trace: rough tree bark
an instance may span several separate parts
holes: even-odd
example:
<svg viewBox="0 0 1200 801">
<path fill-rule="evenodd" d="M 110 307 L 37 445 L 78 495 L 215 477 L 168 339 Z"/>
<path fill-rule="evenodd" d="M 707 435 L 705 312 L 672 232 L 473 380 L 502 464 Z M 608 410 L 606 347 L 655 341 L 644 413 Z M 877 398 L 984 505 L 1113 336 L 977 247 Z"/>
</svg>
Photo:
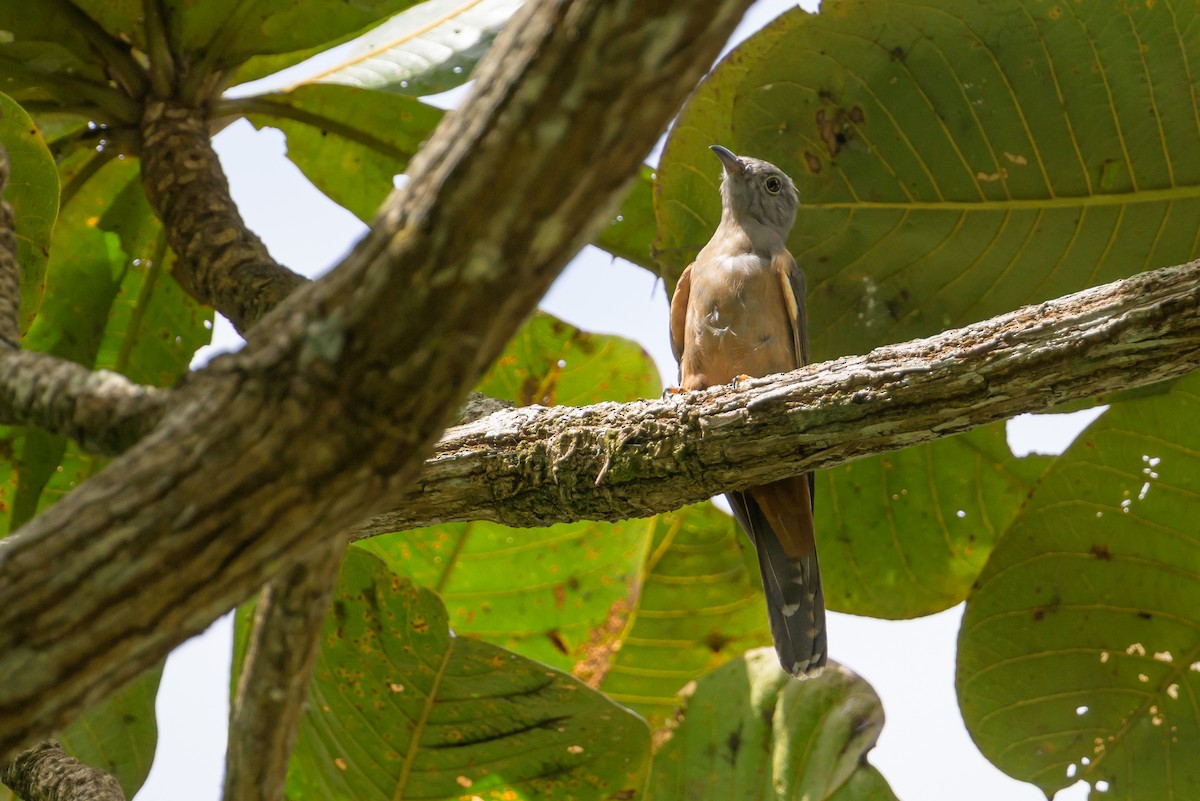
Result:
<svg viewBox="0 0 1200 801">
<path fill-rule="evenodd" d="M 53 730 L 140 672 L 336 531 L 400 499 L 450 414 L 569 257 L 595 232 L 669 117 L 721 47 L 748 0 L 694 6 L 659 0 L 539 4 L 503 37 L 511 59 L 480 79 L 472 102 L 448 119 L 412 165 L 408 187 L 392 200 L 372 233 L 333 275 L 292 295 L 251 332 L 246 349 L 189 379 L 154 433 L 5 542 L 0 554 L 0 673 L 11 678 L 0 687 L 0 753 Z"/>
<path fill-rule="evenodd" d="M 355 539 L 450 521 L 489 520 L 513 526 L 543 526 L 573 520 L 617 520 L 664 512 L 721 493 L 929 441 L 1020 414 L 1174 378 L 1200 367 L 1200 261 L 1144 273 L 936 335 L 802 368 L 791 373 L 655 400 L 576 407 L 527 407 L 502 412 L 446 432 L 410 494 L 396 510 L 376 516 L 354 528 Z"/>
<path fill-rule="evenodd" d="M 0 768 L 0 780 L 24 801 L 126 801 L 121 786 L 112 775 L 82 764 L 62 751 L 58 742 L 52 739 L 43 742 L 19 754 L 9 763 Z"/>
</svg>

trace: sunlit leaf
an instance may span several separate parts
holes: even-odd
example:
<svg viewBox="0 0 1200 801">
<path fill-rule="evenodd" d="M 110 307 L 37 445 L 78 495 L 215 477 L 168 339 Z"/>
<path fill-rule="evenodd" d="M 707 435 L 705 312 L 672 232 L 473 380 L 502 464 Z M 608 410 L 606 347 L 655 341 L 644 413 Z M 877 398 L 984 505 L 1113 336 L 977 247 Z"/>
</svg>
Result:
<svg viewBox="0 0 1200 801">
<path fill-rule="evenodd" d="M 835 610 L 892 619 L 909 618 L 941 611 L 965 599 L 999 536 L 1006 530 L 1050 460 L 1040 456 L 1013 457 L 1006 443 L 1005 425 L 1001 422 L 921 447 L 903 449 L 877 458 L 854 461 L 817 474 L 816 517 L 826 604 Z"/>
<path fill-rule="evenodd" d="M 607 401 L 626 401 L 659 395 L 661 388 L 660 379 L 653 362 L 640 345 L 626 338 L 585 332 L 542 312 L 537 312 L 516 334 L 492 367 L 481 380 L 478 389 L 486 395 L 524 405 L 584 405 Z"/>
<path fill-rule="evenodd" d="M 394 176 L 404 171 L 413 155 L 441 118 L 443 112 L 410 97 L 337 85 L 308 85 L 286 92 L 242 101 L 251 121 L 258 127 L 268 125 L 281 129 L 287 137 L 287 155 L 319 189 L 364 221 L 370 221 L 380 205 L 394 187 Z"/>
<path fill-rule="evenodd" d="M 580 522 L 535 529 L 514 529 L 488 522 L 454 523 L 376 537 L 356 545 L 384 559 L 392 569 L 437 592 L 447 607 L 450 625 L 456 634 L 480 638 L 569 672 L 594 649 L 612 644 L 634 605 L 651 526 L 642 519 L 617 524 Z"/>
<path fill-rule="evenodd" d="M 346 0 L 334 3 L 298 3 L 293 0 L 207 0 L 198 3 L 193 0 L 163 0 L 170 36 L 177 51 L 200 54 L 202 59 L 216 68 L 228 68 L 240 65 L 252 56 L 288 53 L 318 46 L 360 31 L 413 4 L 413 0 Z"/>
<path fill-rule="evenodd" d="M 319 69 L 301 79 L 305 83 L 318 82 L 333 83 L 409 95 L 415 97 L 443 92 L 464 83 L 499 31 L 522 4 L 522 0 L 428 0 L 411 7 L 333 52 L 321 56 Z M 307 67 L 302 64 L 296 68 L 302 74 Z"/>
<path fill-rule="evenodd" d="M 32 120 L 18 104 L 6 95 L 0 94 L 0 141 L 7 154 L 11 176 L 2 196 L 13 207 L 21 290 L 20 326 L 23 334 L 27 330 L 42 300 L 51 235 L 58 210 L 58 177 L 54 162 L 44 141 Z"/>
</svg>

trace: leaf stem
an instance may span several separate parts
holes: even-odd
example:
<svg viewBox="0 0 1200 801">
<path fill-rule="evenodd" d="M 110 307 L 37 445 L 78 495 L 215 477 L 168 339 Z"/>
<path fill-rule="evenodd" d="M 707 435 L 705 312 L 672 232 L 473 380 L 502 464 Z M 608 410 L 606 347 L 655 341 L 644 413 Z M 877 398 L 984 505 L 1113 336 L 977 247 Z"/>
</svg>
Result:
<svg viewBox="0 0 1200 801">
<path fill-rule="evenodd" d="M 96 50 L 110 69 L 112 75 L 130 97 L 137 98 L 144 96 L 147 86 L 147 78 L 143 68 L 132 55 L 130 46 L 113 36 L 88 14 L 77 6 L 72 0 L 51 0 L 56 11 L 67 19 L 70 23 Z"/>
<path fill-rule="evenodd" d="M 96 115 L 98 121 L 132 124 L 138 122 L 141 116 L 141 103 L 112 87 L 75 77 L 68 76 L 56 71 L 39 69 L 5 55 L 0 55 L 0 64 L 17 73 L 37 78 L 45 84 L 72 92 L 94 105 L 101 114 Z"/>
<path fill-rule="evenodd" d="M 150 63 L 149 76 L 152 90 L 158 98 L 167 98 L 171 96 L 175 88 L 176 74 L 175 61 L 166 29 L 166 16 L 160 0 L 143 0 L 143 8 L 144 26 Z"/>
</svg>

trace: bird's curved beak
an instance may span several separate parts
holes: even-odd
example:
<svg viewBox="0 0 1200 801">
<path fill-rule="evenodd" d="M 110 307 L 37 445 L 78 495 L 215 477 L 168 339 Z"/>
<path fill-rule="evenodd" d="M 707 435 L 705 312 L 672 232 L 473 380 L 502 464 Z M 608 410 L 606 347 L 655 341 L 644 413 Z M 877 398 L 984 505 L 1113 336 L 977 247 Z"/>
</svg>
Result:
<svg viewBox="0 0 1200 801">
<path fill-rule="evenodd" d="M 738 175 L 744 173 L 744 167 L 740 159 L 731 150 L 719 145 L 712 145 L 710 148 L 722 162 L 725 172 L 729 174 Z"/>
</svg>

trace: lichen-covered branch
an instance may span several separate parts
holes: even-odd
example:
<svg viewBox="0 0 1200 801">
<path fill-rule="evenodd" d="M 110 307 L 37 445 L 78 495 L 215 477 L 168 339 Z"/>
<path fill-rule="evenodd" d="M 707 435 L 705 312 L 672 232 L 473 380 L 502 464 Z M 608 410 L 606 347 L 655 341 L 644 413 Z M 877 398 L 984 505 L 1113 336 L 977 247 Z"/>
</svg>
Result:
<svg viewBox="0 0 1200 801">
<path fill-rule="evenodd" d="M 0 423 L 11 425 L 33 425 L 73 439 L 85 450 L 112 455 L 123 452 L 143 437 L 160 419 L 169 391 L 133 383 L 120 374 L 105 370 L 93 371 L 76 363 L 37 352 L 0 350 Z"/>
<path fill-rule="evenodd" d="M 810 366 L 788 374 L 659 400 L 580 407 L 528 407 L 499 413 L 445 433 L 412 493 L 393 511 L 372 518 L 354 531 L 357 538 L 448 521 L 492 520 L 516 526 L 542 526 L 570 520 L 616 520 L 668 511 L 719 493 L 932 440 L 1020 414 L 1180 376 L 1200 366 L 1200 261 L 1141 274 L 931 337 Z"/>
<path fill-rule="evenodd" d="M 245 332 L 306 279 L 275 262 L 259 238 L 247 229 L 229 193 L 229 186 L 211 145 L 207 119 L 202 112 L 165 100 L 150 100 L 143 115 L 141 157 L 143 185 L 151 203 L 166 228 L 169 243 L 179 258 L 173 272 L 178 283 L 194 298 L 221 311 L 241 334 Z"/>
<path fill-rule="evenodd" d="M 449 115 L 410 167 L 410 181 L 388 204 L 372 232 L 332 274 L 289 295 L 262 324 L 252 327 L 244 351 L 218 360 L 177 389 L 161 423 L 132 449 L 4 541 L 0 549 L 0 720 L 0 755 L 68 723 L 88 703 L 98 702 L 279 573 L 325 547 L 337 531 L 399 502 L 462 399 L 564 265 L 603 223 L 669 118 L 715 57 L 750 0 L 686 4 L 663 0 L 575 0 L 528 3 L 497 40 L 466 105 Z M 151 186 L 184 197 L 192 187 Z M 183 158 L 179 171 L 189 176 L 193 167 Z M 184 259 L 190 243 L 174 244 Z"/>
<path fill-rule="evenodd" d="M 0 767 L 0 780 L 24 801 L 125 801 L 125 796 L 117 780 L 111 775 L 101 770 L 86 766 L 64 752 L 56 740 L 50 739 L 18 754 L 11 762 Z"/>
</svg>

